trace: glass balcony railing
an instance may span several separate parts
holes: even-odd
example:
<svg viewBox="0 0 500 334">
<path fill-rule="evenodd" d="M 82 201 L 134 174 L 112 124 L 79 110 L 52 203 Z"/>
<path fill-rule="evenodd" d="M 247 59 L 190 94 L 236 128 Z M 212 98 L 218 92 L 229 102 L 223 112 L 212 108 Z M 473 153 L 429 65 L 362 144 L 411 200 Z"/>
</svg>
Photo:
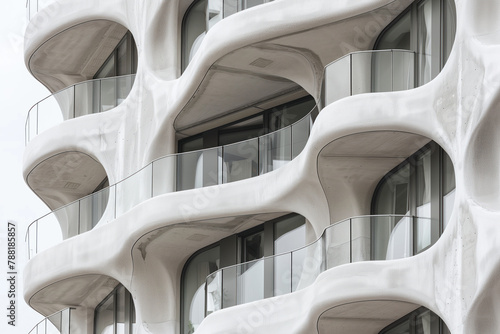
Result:
<svg viewBox="0 0 500 334">
<path fill-rule="evenodd" d="M 316 106 L 306 117 L 290 126 L 264 136 L 233 144 L 197 151 L 171 155 L 158 159 L 123 181 L 60 208 L 38 219 L 29 225 L 26 237 L 30 258 L 35 254 L 56 244 L 65 239 L 90 230 L 100 221 L 109 222 L 143 201 L 165 193 L 191 189 L 232 182 L 263 174 L 275 170 L 296 157 L 304 148 L 309 136 L 313 121 L 318 113 Z M 321 105 L 325 106 L 341 98 L 360 93 L 390 91 L 414 88 L 414 53 L 409 51 L 389 50 L 387 51 L 359 52 L 347 55 L 332 63 L 325 68 Z M 76 93 L 82 91 L 102 91 L 102 87 L 112 87 L 123 86 L 116 83 L 123 79 L 133 79 L 133 76 L 109 79 L 116 80 L 114 84 L 103 84 L 104 79 L 87 82 L 69 88 L 67 95 L 79 97 L 75 100 L 83 101 L 85 96 L 96 105 L 98 110 L 106 110 L 112 107 L 115 100 L 101 97 L 106 94 L 99 93 L 98 102 L 84 94 Z M 67 97 L 55 98 L 57 106 L 63 105 L 67 119 L 82 114 L 82 104 L 72 103 L 67 106 L 63 101 L 71 101 Z M 31 128 L 39 129 L 38 114 L 40 108 L 37 104 L 36 112 L 30 112 L 27 124 L 36 123 Z M 361 80 L 369 80 L 363 86 Z M 32 121 L 35 113 L 37 121 Z M 125 88 L 133 86 L 130 82 Z"/>
<path fill-rule="evenodd" d="M 409 216 L 387 215 L 364 216 L 347 219 L 328 226 L 316 241 L 304 247 L 291 252 L 276 255 L 220 269 L 211 274 L 206 278 L 204 307 L 206 315 L 227 307 L 246 303 L 293 292 L 311 285 L 319 274 L 331 268 L 345 264 L 362 261 L 399 259 L 412 256 L 423 250 L 427 249 L 437 241 L 438 237 L 432 234 L 432 219 Z"/>
<path fill-rule="evenodd" d="M 166 193 L 234 182 L 273 171 L 295 158 L 305 147 L 314 120 L 318 112 L 316 107 L 294 124 L 269 134 L 238 143 L 196 151 L 170 155 L 154 161 L 134 174 L 122 181 L 60 208 L 38 219 L 29 225 L 26 236 L 29 256 L 30 258 L 40 251 L 55 245 L 68 238 L 90 230 L 100 222 L 109 222 L 147 199 Z"/>
<path fill-rule="evenodd" d="M 72 308 L 68 308 L 53 314 L 47 317 L 34 326 L 32 330 L 27 334 L 71 334 L 71 314 Z"/>
<path fill-rule="evenodd" d="M 321 102 L 322 107 L 348 96 L 365 93 L 376 92 L 385 92 L 405 90 L 411 89 L 415 87 L 415 53 L 407 50 L 372 50 L 370 51 L 364 51 L 348 54 L 336 60 L 325 67 L 324 74 Z"/>
<path fill-rule="evenodd" d="M 36 104 L 29 110 L 25 126 L 25 141 L 27 143 L 37 135 L 42 132 L 68 119 L 74 118 L 90 114 L 104 112 L 117 106 L 126 99 L 132 88 L 135 78 L 135 74 L 123 76 L 91 80 L 79 83 L 66 88 L 47 97 Z"/>
</svg>

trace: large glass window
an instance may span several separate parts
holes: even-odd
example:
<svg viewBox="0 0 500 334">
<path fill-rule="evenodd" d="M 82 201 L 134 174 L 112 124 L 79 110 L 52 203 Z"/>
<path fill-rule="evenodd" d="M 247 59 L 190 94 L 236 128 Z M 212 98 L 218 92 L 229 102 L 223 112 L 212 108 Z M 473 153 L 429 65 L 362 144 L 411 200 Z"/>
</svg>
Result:
<svg viewBox="0 0 500 334">
<path fill-rule="evenodd" d="M 456 12 L 453 0 L 423 0 L 421 1 L 416 1 L 402 14 L 398 17 L 380 34 L 374 48 L 379 50 L 394 49 L 399 49 L 412 50 L 416 52 L 417 60 L 417 66 L 416 85 L 422 85 L 432 80 L 439 72 L 446 62 L 450 54 L 455 37 L 456 29 Z"/>
<path fill-rule="evenodd" d="M 278 130 L 293 124 L 300 120 L 314 108 L 315 104 L 315 100 L 310 96 L 308 96 L 274 107 L 256 115 L 251 116 L 193 136 L 179 140 L 178 149 L 179 153 L 222 145 L 227 145 L 258 137 Z"/>
<path fill-rule="evenodd" d="M 183 288 L 183 323 L 184 333 L 193 333 L 205 317 L 205 284 L 207 276 L 214 272 L 220 268 L 220 247 L 217 246 L 200 253 L 188 261 L 188 263 L 185 267 L 182 280 Z M 214 307 L 219 308 L 217 304 L 221 302 L 216 294 L 211 294 L 209 284 L 207 294 L 212 297 L 207 300 L 207 312 L 210 314 Z"/>
<path fill-rule="evenodd" d="M 129 292 L 121 285 L 118 285 L 96 308 L 94 314 L 94 334 L 133 334 L 137 332 L 135 316 L 135 310 L 132 298 Z"/>
<path fill-rule="evenodd" d="M 93 77 L 96 79 L 107 78 L 132 74 L 137 73 L 137 48 L 133 37 L 131 33 L 127 32 L 110 55 Z"/>
<path fill-rule="evenodd" d="M 424 84 L 428 82 L 432 79 L 432 38 L 434 37 L 432 27 L 432 18 L 433 14 L 432 7 L 432 0 L 426 0 L 418 4 L 417 11 L 417 27 L 418 35 L 417 39 L 418 45 L 417 44 L 418 64 L 419 69 L 418 72 L 418 81 L 420 84 Z"/>
<path fill-rule="evenodd" d="M 270 295 L 277 295 L 289 292 L 291 283 L 290 272 L 291 263 L 289 253 L 286 257 L 268 258 L 262 258 L 275 254 L 289 252 L 305 246 L 305 218 L 296 214 L 290 214 L 267 222 L 250 230 L 237 235 L 230 236 L 219 243 L 212 245 L 194 255 L 187 261 L 182 274 L 182 308 L 181 321 L 183 334 L 193 333 L 202 321 L 205 315 L 221 308 L 264 298 Z M 217 289 L 219 279 L 223 279 L 223 293 Z M 225 266 L 224 272 L 216 275 L 209 275 L 221 268 Z M 293 263 L 299 263 L 301 258 L 296 258 Z M 281 281 L 284 273 L 287 278 Z M 247 263 L 236 266 L 237 263 Z M 207 297 L 205 301 L 205 290 Z"/>
<path fill-rule="evenodd" d="M 449 334 L 450 332 L 445 323 L 433 312 L 423 307 L 421 307 L 391 324 L 382 330 L 379 334 Z"/>
<path fill-rule="evenodd" d="M 377 242 L 372 242 L 372 253 L 374 259 L 386 259 L 402 257 L 396 253 L 409 251 L 407 246 L 397 248 L 396 239 L 407 238 L 409 244 L 414 243 L 409 252 L 418 253 L 426 249 L 433 244 L 446 225 L 450 217 L 454 201 L 455 177 L 453 166 L 449 157 L 437 144 L 431 142 L 410 157 L 382 178 L 374 193 L 372 204 L 372 214 L 377 215 L 396 215 L 390 224 L 381 224 L 374 218 L 372 222 L 372 239 Z M 408 218 L 397 218 L 402 215 L 416 217 L 410 225 Z"/>
</svg>

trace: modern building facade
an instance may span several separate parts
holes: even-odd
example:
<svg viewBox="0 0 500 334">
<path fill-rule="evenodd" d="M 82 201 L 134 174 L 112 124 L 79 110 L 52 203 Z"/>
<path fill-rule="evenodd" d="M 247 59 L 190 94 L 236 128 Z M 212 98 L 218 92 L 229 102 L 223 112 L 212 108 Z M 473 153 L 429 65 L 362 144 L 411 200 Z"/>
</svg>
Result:
<svg viewBox="0 0 500 334">
<path fill-rule="evenodd" d="M 500 188 L 499 81 L 500 5 L 491 0 L 182 0 L 142 2 L 127 0 L 59 0 L 45 5 L 29 0 L 24 60 L 30 72 L 53 93 L 30 109 L 26 124 L 26 147 L 23 171 L 27 183 L 52 211 L 32 223 L 25 236 L 30 258 L 25 270 L 24 297 L 31 307 L 47 317 L 32 333 L 132 334 L 139 333 L 310 333 L 451 334 L 498 333 L 499 283 Z"/>
</svg>

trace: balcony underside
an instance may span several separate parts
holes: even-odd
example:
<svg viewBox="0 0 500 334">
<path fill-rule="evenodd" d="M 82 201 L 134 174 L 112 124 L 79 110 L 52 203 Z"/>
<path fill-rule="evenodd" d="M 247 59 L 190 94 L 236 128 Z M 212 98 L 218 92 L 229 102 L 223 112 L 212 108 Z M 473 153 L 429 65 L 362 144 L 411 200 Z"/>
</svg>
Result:
<svg viewBox="0 0 500 334">
<path fill-rule="evenodd" d="M 29 173 L 26 178 L 27 185 L 52 209 L 54 209 L 74 201 L 91 193 L 96 189 L 106 176 L 106 172 L 100 163 L 88 155 L 84 153 L 72 151 L 57 154 L 38 163 Z"/>
<path fill-rule="evenodd" d="M 332 333 L 339 334 L 348 334 L 352 333 L 361 334 L 376 334 L 386 327 L 419 307 L 419 305 L 405 302 L 389 300 L 382 300 L 378 301 L 361 301 L 345 304 L 331 308 L 323 313 L 318 320 L 318 334 L 328 334 Z"/>
<path fill-rule="evenodd" d="M 368 50 L 372 48 L 379 33 L 399 14 L 406 8 L 411 1 L 401 0 L 353 17 L 330 19 L 330 22 L 316 23 L 314 27 L 293 33 L 288 32 L 277 38 L 247 44 L 226 54 L 212 63 L 193 94 L 189 97 L 174 121 L 174 127 L 181 137 L 192 135 L 271 108 L 280 104 L 308 94 L 318 99 L 320 95 L 322 75 L 324 66 L 348 53 L 360 50 Z M 213 36 L 225 35 L 219 30 L 224 28 L 225 21 L 234 18 L 229 16 L 208 32 L 200 49 L 207 44 L 216 43 Z M 191 71 L 197 71 L 196 66 L 202 57 L 196 55 L 183 76 L 190 76 Z M 245 15 L 245 11 L 234 16 Z M 243 38 L 241 44 L 247 41 Z M 368 34 L 364 31 L 370 29 Z"/>
<path fill-rule="evenodd" d="M 45 41 L 34 50 L 32 54 L 26 54 L 26 65 L 35 78 L 44 84 L 52 93 L 79 82 L 91 79 L 111 53 L 128 30 L 118 23 L 107 20 L 94 20 L 78 24 L 58 33 Z"/>
<path fill-rule="evenodd" d="M 337 221 L 358 214 L 365 214 L 370 211 L 371 201 L 374 189 L 383 176 L 429 142 L 428 138 L 418 135 L 404 132 L 392 131 L 373 131 L 353 134 L 334 140 L 323 148 L 318 158 L 318 174 L 326 196 L 330 204 L 329 208 L 332 221 Z M 349 193 L 349 201 L 344 200 Z"/>
</svg>

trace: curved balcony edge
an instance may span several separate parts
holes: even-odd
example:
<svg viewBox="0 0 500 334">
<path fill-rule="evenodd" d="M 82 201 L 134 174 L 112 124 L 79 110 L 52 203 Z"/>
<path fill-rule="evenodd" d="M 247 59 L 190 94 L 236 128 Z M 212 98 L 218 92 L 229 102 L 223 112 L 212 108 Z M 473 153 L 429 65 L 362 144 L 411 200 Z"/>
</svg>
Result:
<svg viewBox="0 0 500 334">
<path fill-rule="evenodd" d="M 108 187 L 77 200 L 46 214 L 32 222 L 28 227 L 25 238 L 28 248 L 28 254 L 30 259 L 40 251 L 58 243 L 63 240 L 90 230 L 102 222 L 109 222 L 141 203 L 153 197 L 168 193 L 233 182 L 257 176 L 276 170 L 298 156 L 307 143 L 314 120 L 319 112 L 316 105 L 309 113 L 295 123 L 274 132 L 251 139 L 232 144 L 194 151 L 168 155 L 155 160 L 128 177 Z M 39 230 L 39 225 L 43 225 L 44 231 Z"/>
<path fill-rule="evenodd" d="M 71 321 L 71 311 L 75 309 L 75 308 L 70 307 L 54 313 L 44 318 L 31 329 L 27 334 L 48 333 L 59 333 L 61 334 L 70 333 Z"/>
<path fill-rule="evenodd" d="M 321 103 L 316 105 L 305 117 L 293 124 L 269 134 L 233 144 L 196 151 L 174 154 L 157 159 L 128 177 L 98 192 L 89 195 L 49 213 L 31 223 L 26 234 L 29 257 L 54 244 L 50 242 L 40 248 L 38 225 L 43 220 L 51 221 L 51 235 L 62 229 L 62 240 L 90 230 L 102 221 L 110 221 L 142 202 L 152 197 L 167 193 L 227 183 L 254 177 L 277 169 L 293 159 L 301 152 L 307 143 L 314 119 L 322 108 L 342 98 L 362 93 L 377 92 L 388 92 L 414 88 L 414 52 L 405 50 L 375 50 L 354 52 L 342 57 L 326 66 L 323 81 Z M 363 81 L 369 84 L 359 86 Z"/>
<path fill-rule="evenodd" d="M 104 112 L 116 107 L 126 99 L 130 92 L 135 81 L 136 74 L 130 74 L 121 76 L 88 80 L 69 86 L 46 97 L 33 105 L 28 112 L 25 124 L 25 144 L 27 145 L 35 136 L 48 129 L 66 120 L 91 114 Z"/>
<path fill-rule="evenodd" d="M 198 289 L 204 293 L 204 299 L 196 301 L 205 304 L 200 306 L 205 312 L 205 317 L 212 313 L 225 308 L 294 292 L 300 290 L 313 284 L 319 274 L 329 269 L 345 264 L 364 261 L 391 260 L 414 256 L 430 248 L 440 237 L 432 234 L 432 219 L 405 215 L 368 215 L 348 218 L 327 226 L 316 240 L 307 245 L 290 252 L 282 253 L 219 269 L 206 277 L 205 284 Z"/>
</svg>

